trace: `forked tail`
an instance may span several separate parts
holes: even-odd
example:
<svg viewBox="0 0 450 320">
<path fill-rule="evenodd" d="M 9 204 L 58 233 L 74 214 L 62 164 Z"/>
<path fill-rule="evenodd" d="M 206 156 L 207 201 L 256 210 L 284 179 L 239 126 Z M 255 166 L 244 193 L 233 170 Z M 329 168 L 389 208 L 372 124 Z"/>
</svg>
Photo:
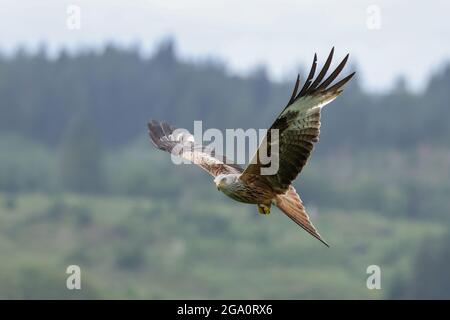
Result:
<svg viewBox="0 0 450 320">
<path fill-rule="evenodd" d="M 275 202 L 276 206 L 301 227 L 328 247 L 330 245 L 325 241 L 324 241 L 311 222 L 299 196 L 294 188 L 291 185 L 289 189 L 285 194 L 277 196 Z"/>
</svg>

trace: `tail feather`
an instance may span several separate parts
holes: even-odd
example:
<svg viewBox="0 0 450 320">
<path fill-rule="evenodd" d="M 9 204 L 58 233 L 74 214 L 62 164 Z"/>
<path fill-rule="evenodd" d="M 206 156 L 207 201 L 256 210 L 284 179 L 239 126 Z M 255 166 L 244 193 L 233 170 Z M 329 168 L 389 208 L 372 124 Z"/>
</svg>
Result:
<svg viewBox="0 0 450 320">
<path fill-rule="evenodd" d="M 275 201 L 276 206 L 291 219 L 295 222 L 306 231 L 309 233 L 328 247 L 329 245 L 320 235 L 317 231 L 313 224 L 312 224 L 299 196 L 294 188 L 291 186 L 288 191 L 284 194 L 278 195 Z"/>
</svg>

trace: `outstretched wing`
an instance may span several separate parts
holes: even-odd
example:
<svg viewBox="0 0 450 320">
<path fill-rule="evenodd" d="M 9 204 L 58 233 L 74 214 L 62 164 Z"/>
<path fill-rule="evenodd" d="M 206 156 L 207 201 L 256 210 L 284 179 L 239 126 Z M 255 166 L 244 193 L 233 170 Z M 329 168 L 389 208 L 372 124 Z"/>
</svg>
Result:
<svg viewBox="0 0 450 320">
<path fill-rule="evenodd" d="M 343 86 L 353 77 L 354 72 L 331 86 L 330 85 L 344 68 L 348 58 L 348 54 L 329 76 L 323 81 L 330 66 L 334 51 L 333 47 L 321 71 L 314 80 L 314 76 L 317 64 L 317 55 L 315 55 L 309 75 L 302 89 L 298 91 L 300 82 L 298 77 L 291 97 L 287 105 L 272 125 L 263 141 L 264 149 L 260 146 L 254 157 L 240 177 L 244 182 L 252 176 L 258 175 L 270 184 L 275 192 L 281 194 L 287 191 L 291 183 L 298 175 L 306 163 L 313 149 L 313 144 L 318 141 L 320 130 L 320 115 L 322 107 L 334 100 L 343 90 Z M 260 152 L 278 163 L 278 169 L 275 174 L 261 175 L 261 168 L 270 167 L 272 163 L 263 164 L 260 160 Z M 272 139 L 271 134 L 273 129 L 278 130 L 278 139 Z M 276 151 L 275 144 L 278 148 L 278 154 Z"/>
<path fill-rule="evenodd" d="M 193 135 L 186 130 L 173 127 L 166 123 L 152 120 L 148 124 L 148 133 L 153 144 L 158 148 L 173 154 L 187 160 L 191 163 L 196 164 L 209 173 L 214 176 L 221 174 L 229 174 L 233 173 L 238 174 L 244 170 L 239 165 L 233 164 L 224 157 L 219 155 L 216 155 L 215 152 L 195 143 Z"/>
</svg>

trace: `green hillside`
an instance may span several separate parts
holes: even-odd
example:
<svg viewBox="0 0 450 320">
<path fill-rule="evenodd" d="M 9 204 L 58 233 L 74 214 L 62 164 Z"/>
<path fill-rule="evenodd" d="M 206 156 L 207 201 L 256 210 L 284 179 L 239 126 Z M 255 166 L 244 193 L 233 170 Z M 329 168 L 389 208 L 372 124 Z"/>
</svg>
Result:
<svg viewBox="0 0 450 320">
<path fill-rule="evenodd" d="M 389 218 L 358 211 L 344 212 L 338 210 L 312 211 L 313 219 L 331 245 L 328 249 L 319 242 L 300 230 L 276 209 L 268 216 L 257 215 L 255 207 L 217 201 L 213 198 L 201 200 L 187 199 L 172 204 L 155 199 L 115 197 L 108 196 L 98 197 L 63 194 L 55 196 L 34 193 L 19 195 L 13 198 L 2 193 L 0 212 L 0 254 L 3 258 L 0 276 L 0 298 L 238 298 L 386 298 L 392 279 L 398 273 L 409 269 L 419 243 L 425 238 L 441 234 L 445 228 L 437 223 L 428 223 Z M 70 291 L 65 289 L 66 267 L 71 264 L 79 264 L 82 271 L 82 291 Z M 366 267 L 374 263 L 382 268 L 382 290 L 367 290 L 366 285 Z"/>
</svg>

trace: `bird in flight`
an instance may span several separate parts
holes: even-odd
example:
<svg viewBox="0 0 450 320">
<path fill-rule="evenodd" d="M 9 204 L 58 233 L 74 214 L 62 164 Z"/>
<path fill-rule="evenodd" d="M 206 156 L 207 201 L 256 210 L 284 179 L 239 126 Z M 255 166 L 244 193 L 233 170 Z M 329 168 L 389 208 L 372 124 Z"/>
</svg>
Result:
<svg viewBox="0 0 450 320">
<path fill-rule="evenodd" d="M 273 204 L 302 228 L 327 246 L 327 242 L 322 238 L 312 223 L 298 194 L 292 184 L 305 165 L 313 149 L 314 143 L 318 142 L 320 130 L 320 118 L 322 107 L 331 102 L 342 93 L 344 85 L 352 78 L 355 72 L 332 84 L 343 69 L 348 59 L 348 54 L 329 76 L 325 78 L 330 66 L 334 51 L 333 47 L 318 76 L 314 78 L 317 65 L 317 57 L 315 53 L 312 66 L 303 87 L 299 90 L 300 80 L 298 76 L 291 96 L 286 106 L 272 124 L 251 162 L 245 169 L 223 157 L 211 152 L 201 145 L 195 143 L 193 135 L 186 131 L 180 131 L 167 123 L 151 120 L 148 124 L 150 139 L 156 147 L 162 150 L 173 153 L 199 166 L 211 174 L 218 189 L 231 198 L 237 201 L 256 205 L 260 214 L 269 214 Z M 264 145 L 267 155 L 273 150 L 277 150 L 278 171 L 270 174 L 262 174 L 262 169 L 267 168 L 270 164 L 262 163 L 259 154 Z M 279 136 L 275 139 L 271 139 L 271 130 L 277 130 Z"/>
</svg>

